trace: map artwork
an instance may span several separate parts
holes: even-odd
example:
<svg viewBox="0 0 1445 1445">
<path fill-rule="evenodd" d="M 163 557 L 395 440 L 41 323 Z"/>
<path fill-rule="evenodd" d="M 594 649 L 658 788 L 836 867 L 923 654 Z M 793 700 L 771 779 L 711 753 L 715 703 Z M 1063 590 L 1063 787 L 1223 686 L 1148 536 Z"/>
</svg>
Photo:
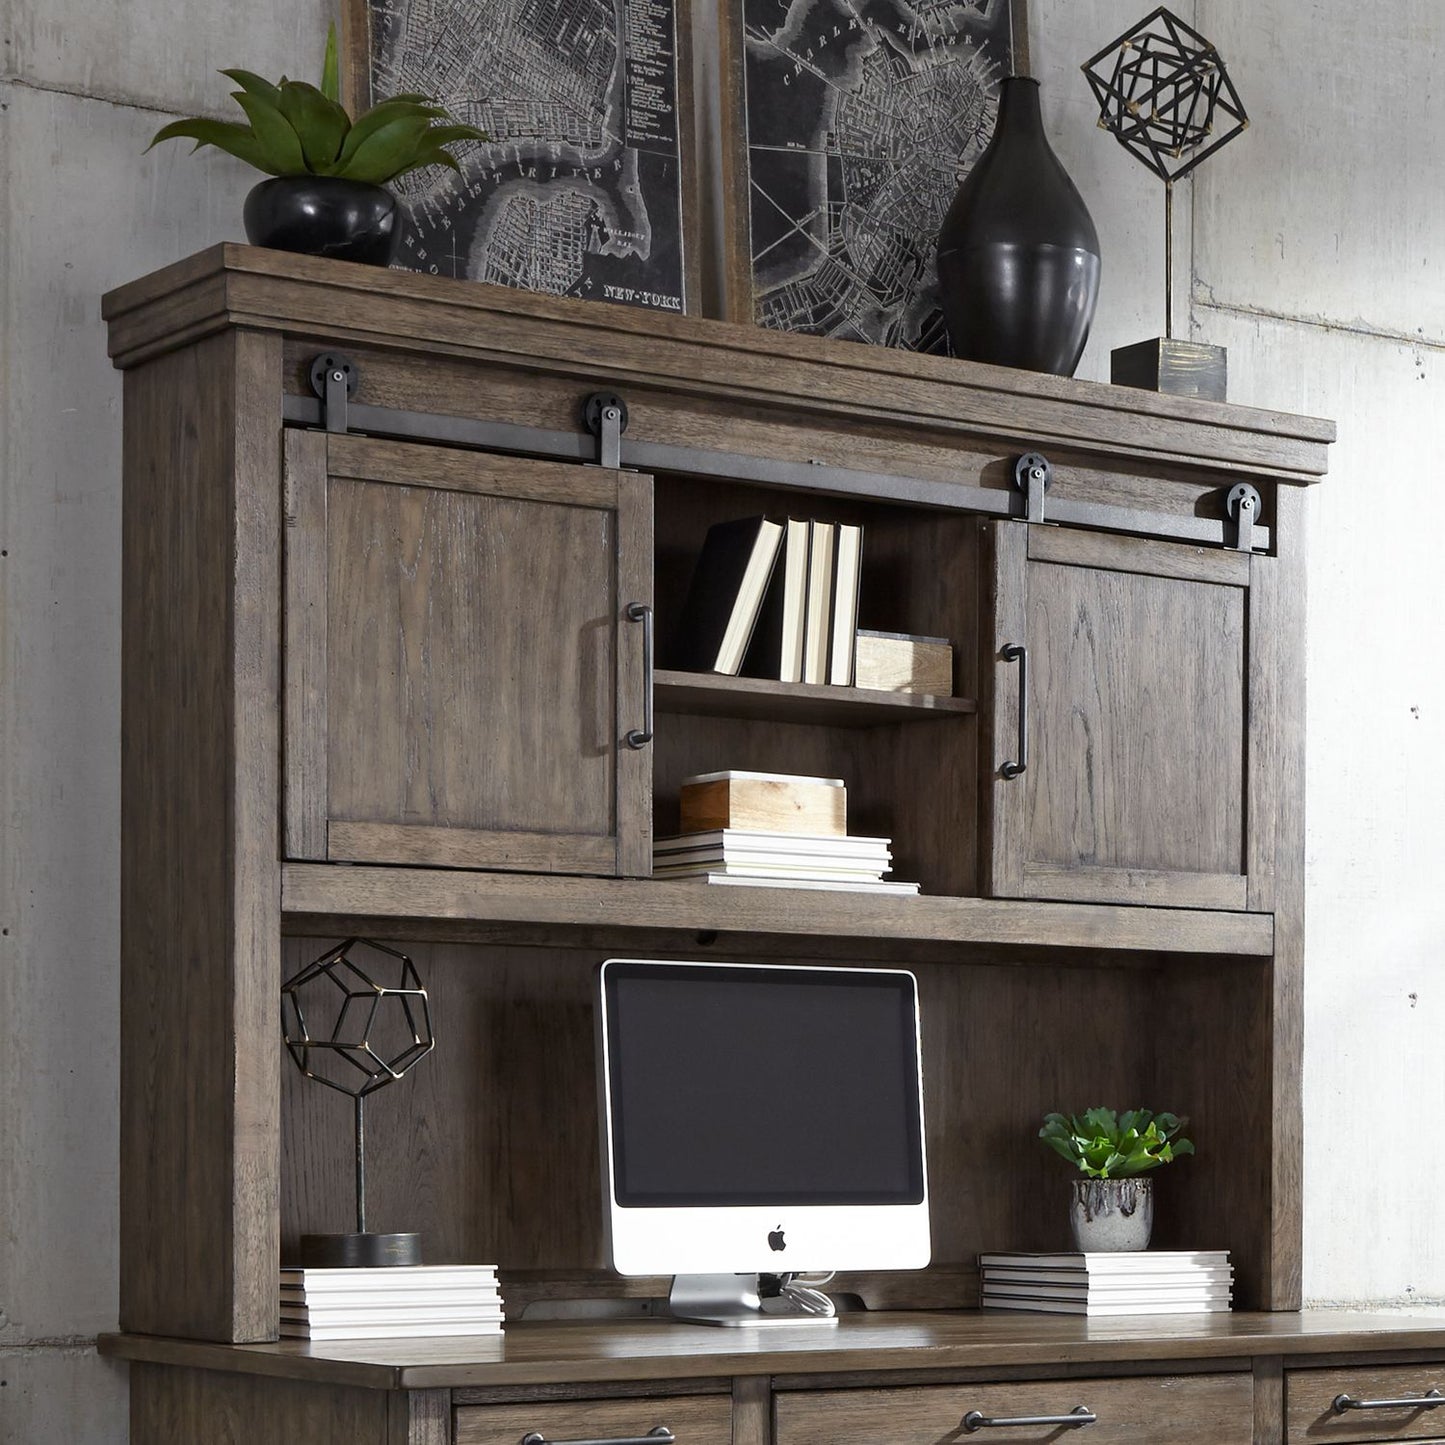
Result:
<svg viewBox="0 0 1445 1445">
<path fill-rule="evenodd" d="M 739 0 L 743 24 L 750 257 L 755 321 L 764 326 L 926 351 L 948 349 L 936 293 L 934 240 L 955 190 L 992 135 L 997 82 L 1011 67 L 1010 0 Z"/>
<path fill-rule="evenodd" d="M 490 140 L 454 146 L 462 174 L 438 166 L 415 172 L 395 183 L 408 217 L 399 263 L 412 270 L 676 312 L 685 310 L 681 142 L 676 0 L 367 0 L 373 100 L 408 92 L 434 97 L 456 119 L 484 129 Z"/>
</svg>

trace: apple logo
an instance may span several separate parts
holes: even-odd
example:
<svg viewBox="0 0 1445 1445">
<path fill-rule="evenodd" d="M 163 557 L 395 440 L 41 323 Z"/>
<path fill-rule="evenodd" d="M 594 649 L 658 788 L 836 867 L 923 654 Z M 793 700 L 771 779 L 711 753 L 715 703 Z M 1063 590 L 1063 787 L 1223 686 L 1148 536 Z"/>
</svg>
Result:
<svg viewBox="0 0 1445 1445">
<path fill-rule="evenodd" d="M 771 1250 L 776 1252 L 783 1251 L 786 1247 L 783 1228 L 781 1225 L 768 1233 L 767 1242 Z"/>
</svg>

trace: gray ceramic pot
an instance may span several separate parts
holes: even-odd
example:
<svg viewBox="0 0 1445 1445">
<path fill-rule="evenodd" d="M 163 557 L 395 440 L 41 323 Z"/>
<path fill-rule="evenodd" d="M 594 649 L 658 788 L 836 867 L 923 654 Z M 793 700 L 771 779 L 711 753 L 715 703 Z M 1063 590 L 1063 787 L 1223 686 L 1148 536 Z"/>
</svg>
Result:
<svg viewBox="0 0 1445 1445">
<path fill-rule="evenodd" d="M 1147 1176 L 1119 1179 L 1080 1178 L 1073 1181 L 1070 1214 L 1070 1221 L 1076 1248 L 1084 1252 L 1114 1252 L 1144 1250 L 1149 1242 L 1153 1221 L 1152 1181 Z"/>
</svg>

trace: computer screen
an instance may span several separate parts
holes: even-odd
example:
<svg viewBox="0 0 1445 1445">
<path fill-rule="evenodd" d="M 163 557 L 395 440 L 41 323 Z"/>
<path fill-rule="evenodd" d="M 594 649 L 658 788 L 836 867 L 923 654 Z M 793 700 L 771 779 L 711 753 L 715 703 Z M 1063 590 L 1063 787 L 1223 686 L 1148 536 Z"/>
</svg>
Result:
<svg viewBox="0 0 1445 1445">
<path fill-rule="evenodd" d="M 610 960 L 602 967 L 599 1012 L 604 1168 L 613 1263 L 624 1275 L 922 1267 L 928 1260 L 928 1218 L 917 991 L 914 976 L 903 970 Z"/>
</svg>

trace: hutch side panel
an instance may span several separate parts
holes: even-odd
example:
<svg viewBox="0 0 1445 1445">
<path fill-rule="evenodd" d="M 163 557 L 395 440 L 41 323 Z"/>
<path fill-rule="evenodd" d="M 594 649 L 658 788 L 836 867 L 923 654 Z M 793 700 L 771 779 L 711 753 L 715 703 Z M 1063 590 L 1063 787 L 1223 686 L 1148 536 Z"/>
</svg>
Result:
<svg viewBox="0 0 1445 1445">
<path fill-rule="evenodd" d="M 274 1272 L 254 1263 L 275 1258 L 278 1246 L 276 993 L 279 986 L 279 865 L 276 846 L 280 455 L 278 435 L 280 348 L 277 338 L 232 330 L 133 369 L 125 377 L 123 556 L 121 964 L 120 1322 L 126 1329 L 227 1341 L 271 1338 L 276 1312 Z"/>
</svg>

